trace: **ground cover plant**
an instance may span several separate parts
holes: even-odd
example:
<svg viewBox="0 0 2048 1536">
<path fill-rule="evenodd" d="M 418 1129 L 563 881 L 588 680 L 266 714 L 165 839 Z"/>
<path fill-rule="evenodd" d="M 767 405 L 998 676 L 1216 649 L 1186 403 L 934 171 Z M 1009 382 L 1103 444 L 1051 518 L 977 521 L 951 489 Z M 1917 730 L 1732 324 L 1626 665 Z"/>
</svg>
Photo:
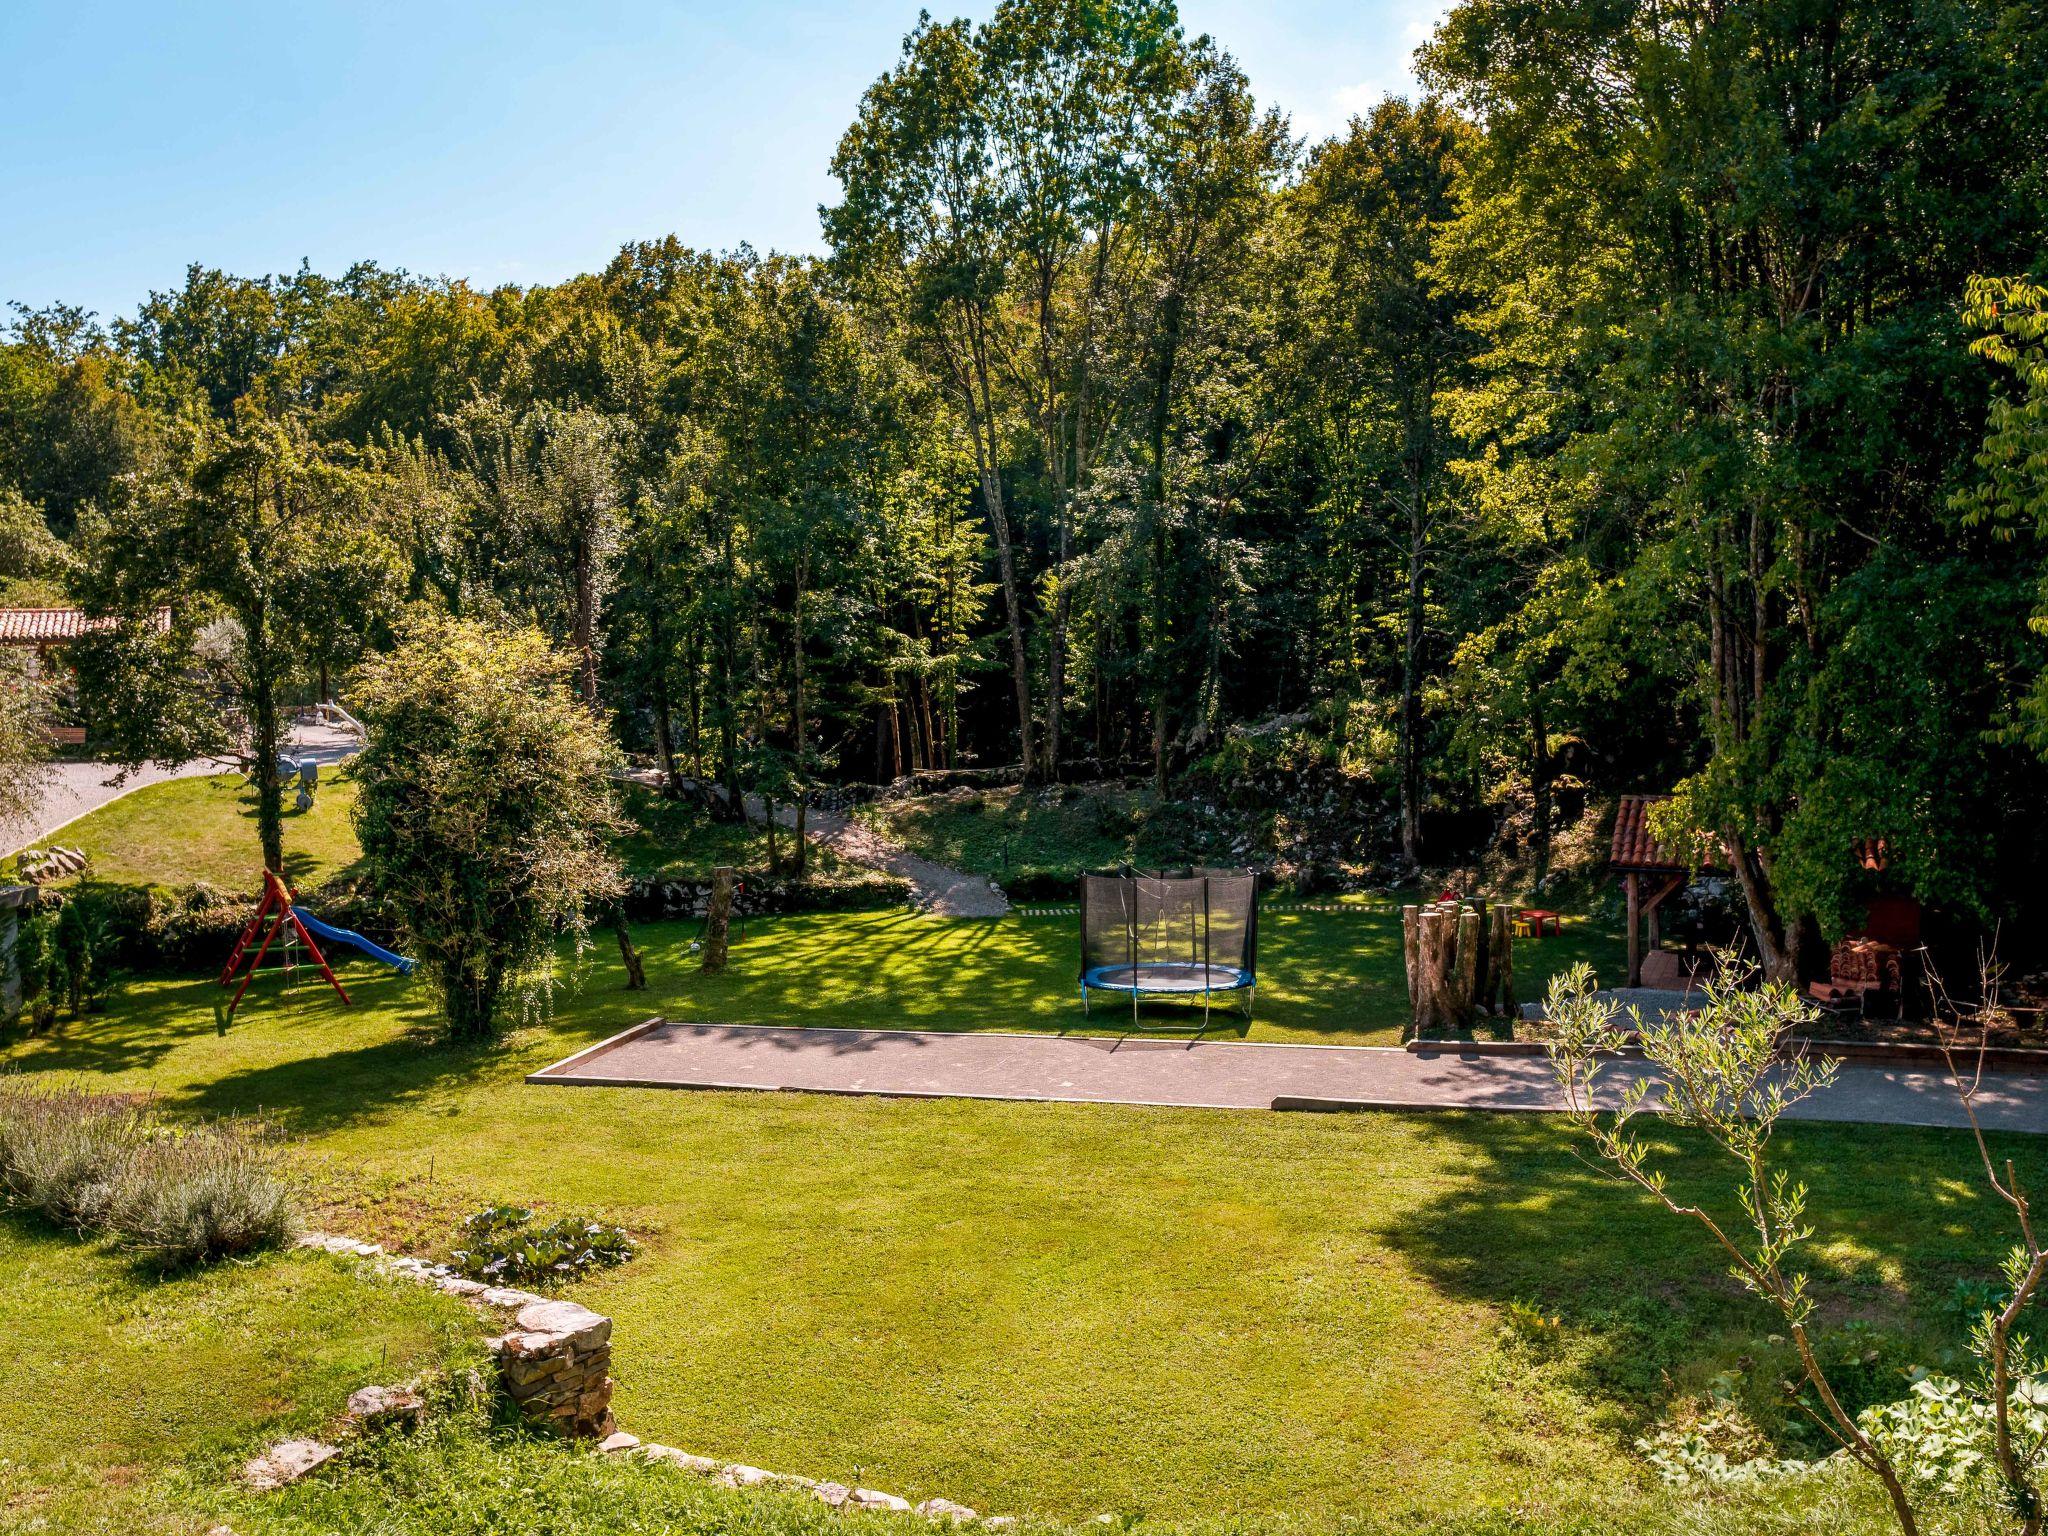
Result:
<svg viewBox="0 0 2048 1536">
<path fill-rule="evenodd" d="M 359 1007 L 259 999 L 225 1038 L 199 1009 L 205 983 L 135 980 L 90 1033 L 21 1043 L 10 1063 L 115 1089 L 152 1083 L 169 1113 L 216 1114 L 263 1105 L 300 1138 L 319 1225 L 445 1255 L 477 1207 L 509 1200 L 627 1227 L 641 1248 L 631 1263 L 575 1283 L 569 1293 L 616 1317 L 620 1418 L 641 1436 L 779 1469 L 1079 1521 L 1102 1511 L 1285 1524 L 1369 1509 L 1391 1528 L 1504 1529 L 1596 1531 L 1614 1510 L 1654 1523 L 1667 1493 L 1634 1441 L 1690 1425 L 1727 1393 L 1776 1454 L 1809 1458 L 1826 1449 L 1785 1411 L 1776 1384 L 1792 1360 L 1708 1254 L 1672 1243 L 1663 1223 L 1578 1161 L 1565 1126 L 1543 1118 L 1453 1114 L 1332 1117 L 529 1087 L 522 1074 L 628 1023 L 608 954 L 547 1022 L 517 1029 L 494 1054 L 431 1045 L 427 1004 L 382 973 L 352 969 Z M 2003 1217 L 1970 1191 L 1972 1147 L 1947 1133 L 1803 1124 L 1781 1128 L 1777 1151 L 1838 1218 L 1812 1258 L 1817 1282 L 1859 1321 L 1832 1365 L 1859 1406 L 1903 1398 L 1909 1369 L 1960 1351 L 1969 1326 L 1952 1299 L 2002 1242 Z M 823 919 L 787 918 L 752 926 L 727 979 L 733 999 L 800 935 L 839 945 Z M 1710 1201 L 1726 1197 L 1703 1145 L 1660 1133 L 1675 1179 Z M 1852 1495 L 1786 1492 L 1811 1529 L 1872 1530 Z M 949 934 L 973 935 L 965 956 L 1032 922 L 921 924 L 927 954 Z M 648 935 L 650 980 L 687 944 L 687 924 Z M 2043 1176 L 2043 1148 L 2029 1138 L 1993 1138 L 2030 1179 Z"/>
<path fill-rule="evenodd" d="M 636 1250 L 632 1239 L 622 1228 L 569 1215 L 542 1220 L 531 1208 L 501 1205 L 489 1207 L 464 1219 L 451 1260 L 467 1277 L 500 1286 L 560 1288 L 587 1274 L 626 1262 Z"/>
</svg>

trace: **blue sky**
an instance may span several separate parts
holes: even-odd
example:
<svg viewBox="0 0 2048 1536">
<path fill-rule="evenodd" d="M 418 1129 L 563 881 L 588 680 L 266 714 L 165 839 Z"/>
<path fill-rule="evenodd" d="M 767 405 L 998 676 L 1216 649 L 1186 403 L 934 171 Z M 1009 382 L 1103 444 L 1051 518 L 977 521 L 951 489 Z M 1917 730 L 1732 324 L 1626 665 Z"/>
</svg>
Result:
<svg viewBox="0 0 2048 1536">
<path fill-rule="evenodd" d="M 920 0 L 752 5 L 694 0 L 412 0 L 0 0 L 0 301 L 81 303 L 105 316 L 130 312 L 151 288 L 173 287 L 193 260 L 247 274 L 290 269 L 303 257 L 331 272 L 358 258 L 484 284 L 547 282 L 601 266 L 624 241 L 674 232 L 696 246 L 817 250 L 817 205 L 836 196 L 826 163 L 865 86 L 892 63 Z M 1260 97 L 1289 111 L 1299 132 L 1329 132 L 1387 90 L 1411 91 L 1409 56 L 1444 7 L 1435 0 L 1181 0 L 1188 30 L 1209 32 L 1242 60 Z M 993 0 L 932 9 L 985 17 Z"/>
</svg>

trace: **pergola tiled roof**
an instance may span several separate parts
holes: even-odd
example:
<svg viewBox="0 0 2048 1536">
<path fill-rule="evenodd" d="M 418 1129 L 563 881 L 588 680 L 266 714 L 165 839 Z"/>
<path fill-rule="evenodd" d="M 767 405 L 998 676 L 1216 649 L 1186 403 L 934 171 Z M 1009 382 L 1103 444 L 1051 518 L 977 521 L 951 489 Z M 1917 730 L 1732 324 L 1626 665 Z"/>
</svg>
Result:
<svg viewBox="0 0 2048 1536">
<path fill-rule="evenodd" d="M 0 608 L 0 644 L 23 645 L 57 644 L 76 639 L 82 634 L 111 626 L 117 621 L 105 618 L 93 619 L 76 607 L 31 607 L 27 608 Z M 153 628 L 168 630 L 170 623 L 170 609 L 160 607 L 152 617 Z"/>
<path fill-rule="evenodd" d="M 1649 818 L 1651 809 L 1669 799 L 1666 795 L 1628 795 L 1620 798 L 1610 849 L 1610 865 L 1620 871 L 1681 872 L 1691 867 L 1688 859 L 1662 847 L 1651 832 Z M 1716 867 L 1718 849 L 1705 850 L 1701 863 L 1706 867 Z"/>
</svg>

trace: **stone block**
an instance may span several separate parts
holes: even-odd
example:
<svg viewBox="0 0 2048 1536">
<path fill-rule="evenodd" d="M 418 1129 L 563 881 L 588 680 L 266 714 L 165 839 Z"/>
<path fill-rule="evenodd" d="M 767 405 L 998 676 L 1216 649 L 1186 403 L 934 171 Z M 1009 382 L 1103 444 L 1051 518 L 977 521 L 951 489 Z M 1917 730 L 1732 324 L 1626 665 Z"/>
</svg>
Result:
<svg viewBox="0 0 2048 1536">
<path fill-rule="evenodd" d="M 309 1439 L 292 1439 L 277 1443 L 245 1465 L 243 1475 L 252 1487 L 265 1490 L 283 1487 L 308 1475 L 339 1454 L 339 1448 Z"/>
<path fill-rule="evenodd" d="M 933 1520 L 951 1523 L 972 1522 L 978 1518 L 977 1513 L 971 1508 L 943 1498 L 929 1498 L 914 1506 L 917 1513 Z"/>
<path fill-rule="evenodd" d="M 637 1437 L 625 1432 L 615 1432 L 602 1440 L 597 1448 L 600 1452 L 615 1454 L 633 1450 L 640 1447 L 641 1443 Z"/>
<path fill-rule="evenodd" d="M 709 1476 L 720 1470 L 722 1464 L 714 1459 L 685 1452 L 677 1448 L 659 1444 L 644 1444 L 637 1453 L 644 1459 L 664 1463 L 695 1474 Z"/>
<path fill-rule="evenodd" d="M 575 1303 L 566 1301 L 543 1301 L 521 1307 L 515 1319 L 518 1328 L 525 1333 L 550 1335 L 560 1340 L 563 1347 L 580 1351 L 594 1350 L 608 1343 L 612 1320 Z"/>
<path fill-rule="evenodd" d="M 851 1506 L 863 1509 L 907 1513 L 912 1509 L 907 1500 L 895 1495 L 863 1488 L 854 1488 L 848 1501 Z"/>
<path fill-rule="evenodd" d="M 346 1400 L 345 1416 L 351 1423 L 361 1428 L 410 1427 L 418 1423 L 425 1411 L 425 1401 L 418 1392 L 406 1387 L 372 1385 L 359 1389 Z"/>
</svg>

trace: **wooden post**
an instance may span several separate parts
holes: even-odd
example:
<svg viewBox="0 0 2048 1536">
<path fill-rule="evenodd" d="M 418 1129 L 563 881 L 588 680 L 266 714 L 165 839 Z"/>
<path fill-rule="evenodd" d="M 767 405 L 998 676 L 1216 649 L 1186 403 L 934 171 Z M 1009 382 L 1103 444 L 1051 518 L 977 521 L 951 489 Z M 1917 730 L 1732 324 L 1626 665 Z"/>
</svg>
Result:
<svg viewBox="0 0 2048 1536">
<path fill-rule="evenodd" d="M 1512 912 L 1506 905 L 1494 907 L 1490 913 L 1490 937 L 1488 949 L 1488 970 L 1483 999 L 1487 1011 L 1509 1016 L 1514 1012 L 1512 993 Z"/>
<path fill-rule="evenodd" d="M 1479 1014 L 1490 1013 L 1491 949 L 1491 914 L 1489 903 L 1483 898 L 1475 898 L 1470 904 L 1478 919 L 1475 963 L 1473 967 L 1474 983 L 1468 997 L 1468 1005 Z"/>
<path fill-rule="evenodd" d="M 1631 989 L 1640 986 L 1641 964 L 1640 925 L 1640 875 L 1631 870 L 1625 878 L 1627 935 L 1627 984 Z"/>
<path fill-rule="evenodd" d="M 1420 908 L 1410 903 L 1402 908 L 1404 959 L 1411 1018 L 1415 1017 L 1419 1004 L 1420 993 L 1419 980 L 1419 946 Z"/>
<path fill-rule="evenodd" d="M 1454 990 L 1456 1008 L 1455 1021 L 1460 1028 L 1469 1028 L 1474 1021 L 1477 1011 L 1478 966 L 1482 951 L 1480 914 L 1469 907 L 1461 910 L 1457 917 L 1457 949 Z"/>
<path fill-rule="evenodd" d="M 1439 1031 L 1442 991 L 1442 974 L 1446 936 L 1444 922 L 1435 906 L 1429 906 L 1420 911 L 1415 1018 L 1417 1036 L 1430 1037 Z"/>
<path fill-rule="evenodd" d="M 720 974 L 724 968 L 728 950 L 728 934 L 732 907 L 735 870 L 730 866 L 720 866 L 714 869 L 712 889 L 708 904 L 703 956 L 701 969 L 704 974 Z"/>
</svg>

